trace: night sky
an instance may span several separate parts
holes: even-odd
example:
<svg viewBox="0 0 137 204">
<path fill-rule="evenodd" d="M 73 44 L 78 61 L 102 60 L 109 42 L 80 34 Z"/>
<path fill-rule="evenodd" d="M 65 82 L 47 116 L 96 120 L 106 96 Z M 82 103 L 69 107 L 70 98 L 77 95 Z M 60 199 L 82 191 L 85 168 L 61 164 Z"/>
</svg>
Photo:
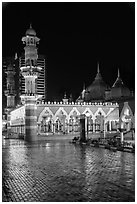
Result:
<svg viewBox="0 0 137 204">
<path fill-rule="evenodd" d="M 94 2 L 84 3 L 59 2 L 57 3 L 38 3 L 34 2 L 28 3 L 3 3 L 2 22 L 2 51 L 3 57 L 14 56 L 16 51 L 19 55 L 24 51 L 21 39 L 25 34 L 26 30 L 29 28 L 29 24 L 32 23 L 32 26 L 41 40 L 38 46 L 38 52 L 47 56 L 47 67 L 48 89 L 48 99 L 61 98 L 66 90 L 68 96 L 71 92 L 75 100 L 83 89 L 83 83 L 85 83 L 86 87 L 90 85 L 96 76 L 97 68 L 97 61 L 100 65 L 100 70 L 103 78 L 106 83 L 112 86 L 117 76 L 117 69 L 120 68 L 121 77 L 125 85 L 134 91 L 135 71 L 135 12 L 134 3 L 92 3 Z"/>
</svg>

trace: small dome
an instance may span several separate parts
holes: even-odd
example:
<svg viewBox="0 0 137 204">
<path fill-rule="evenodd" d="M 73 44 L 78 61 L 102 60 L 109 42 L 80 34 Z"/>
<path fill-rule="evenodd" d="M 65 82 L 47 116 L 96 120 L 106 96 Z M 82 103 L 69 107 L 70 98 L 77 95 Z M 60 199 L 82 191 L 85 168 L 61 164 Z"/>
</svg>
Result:
<svg viewBox="0 0 137 204">
<path fill-rule="evenodd" d="M 27 29 L 26 34 L 27 35 L 32 36 L 36 36 L 36 32 L 35 31 L 31 26 L 31 24 L 29 29 Z"/>
<path fill-rule="evenodd" d="M 98 67 L 97 74 L 92 84 L 88 87 L 86 89 L 87 95 L 86 93 L 85 99 L 86 101 L 97 100 L 103 100 L 105 97 L 105 91 L 108 87 L 106 83 L 103 80 L 99 70 L 99 64 Z"/>
</svg>

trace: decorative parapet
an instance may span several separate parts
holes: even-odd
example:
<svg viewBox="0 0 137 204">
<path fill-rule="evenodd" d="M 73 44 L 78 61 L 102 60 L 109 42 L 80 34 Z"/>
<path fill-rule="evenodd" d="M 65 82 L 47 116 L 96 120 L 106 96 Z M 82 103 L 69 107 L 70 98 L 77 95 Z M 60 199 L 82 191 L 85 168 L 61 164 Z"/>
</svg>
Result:
<svg viewBox="0 0 137 204">
<path fill-rule="evenodd" d="M 63 106 L 61 105 L 66 106 L 117 106 L 117 107 L 119 106 L 117 102 L 113 103 L 115 102 L 61 102 L 63 101 L 57 102 L 56 101 L 52 102 L 48 101 L 48 102 L 41 101 L 37 101 L 37 105 L 53 105 L 51 106 L 58 105 L 56 106 L 60 105 Z"/>
</svg>

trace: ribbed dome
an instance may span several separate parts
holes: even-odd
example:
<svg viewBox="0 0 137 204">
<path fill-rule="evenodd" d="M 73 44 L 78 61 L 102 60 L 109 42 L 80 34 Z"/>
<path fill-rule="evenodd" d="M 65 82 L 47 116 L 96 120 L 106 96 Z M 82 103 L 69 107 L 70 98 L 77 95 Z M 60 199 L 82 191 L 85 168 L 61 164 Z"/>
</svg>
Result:
<svg viewBox="0 0 137 204">
<path fill-rule="evenodd" d="M 113 98 L 117 98 L 130 96 L 130 91 L 124 84 L 121 78 L 120 79 L 120 74 L 118 69 L 118 76 L 115 82 L 112 87 L 111 92 L 111 97 Z"/>
<path fill-rule="evenodd" d="M 26 34 L 27 35 L 32 36 L 36 36 L 36 32 L 35 31 L 32 27 L 31 24 L 29 29 L 27 29 Z"/>
<path fill-rule="evenodd" d="M 99 70 L 99 64 L 98 67 L 97 74 L 95 78 L 95 79 L 91 85 L 90 86 L 86 88 L 86 92 L 87 94 L 85 95 L 85 99 L 86 101 L 95 100 L 103 100 L 105 97 L 105 91 L 108 87 L 106 83 L 103 80 Z"/>
</svg>

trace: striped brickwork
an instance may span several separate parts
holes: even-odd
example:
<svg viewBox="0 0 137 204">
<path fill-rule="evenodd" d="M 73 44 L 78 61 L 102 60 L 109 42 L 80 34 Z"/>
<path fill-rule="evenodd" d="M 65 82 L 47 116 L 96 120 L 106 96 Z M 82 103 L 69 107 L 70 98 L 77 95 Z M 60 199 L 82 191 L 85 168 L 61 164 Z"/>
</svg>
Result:
<svg viewBox="0 0 137 204">
<path fill-rule="evenodd" d="M 25 140 L 28 141 L 33 141 L 37 140 L 37 114 L 36 116 L 37 112 L 36 114 L 37 107 L 36 104 L 36 100 L 35 96 L 31 96 L 27 98 L 25 104 Z"/>
</svg>

